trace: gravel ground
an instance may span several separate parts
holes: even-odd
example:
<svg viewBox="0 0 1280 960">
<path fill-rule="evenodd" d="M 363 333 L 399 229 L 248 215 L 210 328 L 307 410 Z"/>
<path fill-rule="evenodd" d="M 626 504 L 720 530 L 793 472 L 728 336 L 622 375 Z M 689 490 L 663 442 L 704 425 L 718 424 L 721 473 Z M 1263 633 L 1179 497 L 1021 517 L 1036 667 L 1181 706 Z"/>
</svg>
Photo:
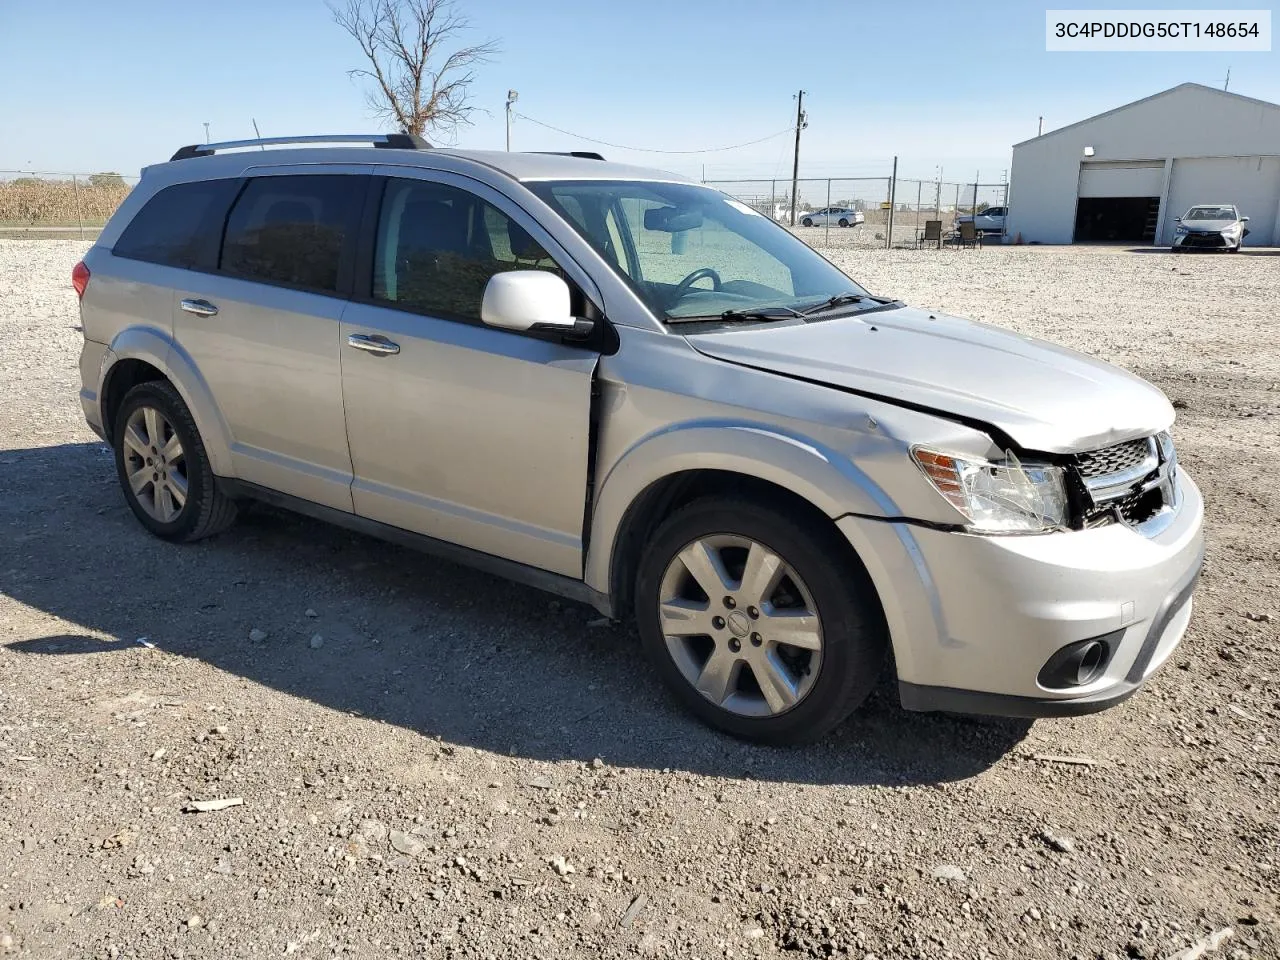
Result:
<svg viewBox="0 0 1280 960">
<path fill-rule="evenodd" d="M 0 953 L 41 957 L 611 957 L 615 956 L 933 958 L 1272 958 L 1280 956 L 1280 749 L 1280 539 L 1280 463 L 1275 452 L 1280 346 L 1274 323 L 1280 261 L 1269 255 L 1183 257 L 1115 249 L 1041 248 L 833 253 L 872 289 L 1034 333 L 1122 363 L 1162 386 L 1178 405 L 1181 460 L 1203 485 L 1209 507 L 1209 558 L 1186 643 L 1142 693 L 1103 715 L 1028 724 L 903 713 L 886 683 L 850 722 L 814 748 L 774 751 L 733 742 L 688 720 L 662 692 L 627 630 L 600 623 L 591 610 L 286 514 L 258 508 L 224 537 L 176 548 L 146 536 L 123 504 L 106 450 L 83 425 L 77 402 L 78 313 L 68 278 L 83 243 L 0 241 Z M 209 812 L 186 812 L 195 801 L 234 798 L 243 804 Z"/>
</svg>

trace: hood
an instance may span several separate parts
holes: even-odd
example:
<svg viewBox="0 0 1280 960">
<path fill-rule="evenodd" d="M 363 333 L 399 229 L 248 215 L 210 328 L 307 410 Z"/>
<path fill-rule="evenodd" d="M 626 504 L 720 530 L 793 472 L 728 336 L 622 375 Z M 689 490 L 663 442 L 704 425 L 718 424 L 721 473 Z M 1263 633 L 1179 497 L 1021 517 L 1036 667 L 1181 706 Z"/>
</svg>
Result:
<svg viewBox="0 0 1280 960">
<path fill-rule="evenodd" d="M 1239 221 L 1231 219 L 1224 219 L 1222 220 L 1204 220 L 1184 221 L 1179 225 L 1193 232 L 1219 232 L 1234 227 Z"/>
<path fill-rule="evenodd" d="M 1025 450 L 1059 454 L 1091 450 L 1168 428 L 1175 418 L 1172 406 L 1160 390 L 1131 373 L 1076 352 L 991 326 L 934 312 L 908 307 L 811 322 L 727 330 L 686 336 L 689 343 L 701 353 L 722 360 L 823 383 L 967 421 L 978 421 L 1004 432 Z"/>
</svg>

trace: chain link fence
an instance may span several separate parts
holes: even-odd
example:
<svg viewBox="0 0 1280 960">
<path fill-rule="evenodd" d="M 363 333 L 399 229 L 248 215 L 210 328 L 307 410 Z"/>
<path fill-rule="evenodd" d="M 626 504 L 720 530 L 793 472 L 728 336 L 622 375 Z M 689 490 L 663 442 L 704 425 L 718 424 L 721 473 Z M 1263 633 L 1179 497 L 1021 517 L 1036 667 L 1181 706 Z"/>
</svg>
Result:
<svg viewBox="0 0 1280 960">
<path fill-rule="evenodd" d="M 93 239 L 138 181 L 138 177 L 109 172 L 89 174 L 0 170 L 0 236 L 43 236 Z"/>
<path fill-rule="evenodd" d="M 813 246 L 877 248 L 913 246 L 929 220 L 942 220 L 944 234 L 952 232 L 957 217 L 1006 205 L 1007 185 L 887 177 L 801 178 L 795 185 L 795 223 L 798 234 Z M 108 172 L 87 174 L 0 170 L 0 236 L 39 236 L 93 238 L 138 181 L 137 177 Z M 706 180 L 712 186 L 785 225 L 791 223 L 793 182 L 789 179 Z"/>
<path fill-rule="evenodd" d="M 1006 205 L 1007 184 L 888 178 L 802 178 L 795 185 L 795 225 L 798 235 L 817 248 L 834 246 L 888 249 L 892 246 L 915 246 L 928 220 L 941 220 L 944 235 L 955 231 L 956 218 Z M 792 181 L 788 179 L 747 179 L 743 180 L 706 180 L 707 184 L 788 226 L 791 222 Z"/>
</svg>

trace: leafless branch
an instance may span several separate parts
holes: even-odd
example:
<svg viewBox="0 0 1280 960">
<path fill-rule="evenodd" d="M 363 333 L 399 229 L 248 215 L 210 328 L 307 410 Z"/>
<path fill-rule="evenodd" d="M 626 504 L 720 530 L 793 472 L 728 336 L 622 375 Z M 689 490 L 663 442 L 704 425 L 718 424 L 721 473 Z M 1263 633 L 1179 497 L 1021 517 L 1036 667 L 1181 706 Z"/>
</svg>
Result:
<svg viewBox="0 0 1280 960">
<path fill-rule="evenodd" d="M 345 0 L 343 6 L 332 0 L 328 3 L 335 22 L 356 41 L 368 66 L 349 70 L 348 75 L 369 83 L 367 97 L 370 108 L 378 118 L 417 136 L 429 131 L 455 135 L 458 127 L 469 124 L 472 108 L 468 91 L 475 77 L 474 68 L 490 59 L 498 50 L 494 41 L 447 50 L 453 40 L 470 29 L 470 22 L 455 9 L 453 0 Z"/>
</svg>

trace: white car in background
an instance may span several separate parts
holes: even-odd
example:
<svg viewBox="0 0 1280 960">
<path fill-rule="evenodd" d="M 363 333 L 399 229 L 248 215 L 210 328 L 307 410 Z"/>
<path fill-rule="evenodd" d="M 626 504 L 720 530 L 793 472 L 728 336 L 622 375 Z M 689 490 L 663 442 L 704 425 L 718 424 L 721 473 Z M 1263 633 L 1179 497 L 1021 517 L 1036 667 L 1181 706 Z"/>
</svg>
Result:
<svg viewBox="0 0 1280 960">
<path fill-rule="evenodd" d="M 844 207 L 827 207 L 817 211 L 803 213 L 800 218 L 800 225 L 807 227 L 833 224 L 843 227 L 857 226 L 865 222 L 865 216 L 863 212 Z"/>
<path fill-rule="evenodd" d="M 1174 253 L 1192 249 L 1221 250 L 1239 253 L 1243 238 L 1250 232 L 1246 226 L 1250 218 L 1240 216 L 1237 206 L 1229 204 L 1195 205 L 1181 217 L 1176 218 L 1175 237 L 1171 248 Z"/>
</svg>

